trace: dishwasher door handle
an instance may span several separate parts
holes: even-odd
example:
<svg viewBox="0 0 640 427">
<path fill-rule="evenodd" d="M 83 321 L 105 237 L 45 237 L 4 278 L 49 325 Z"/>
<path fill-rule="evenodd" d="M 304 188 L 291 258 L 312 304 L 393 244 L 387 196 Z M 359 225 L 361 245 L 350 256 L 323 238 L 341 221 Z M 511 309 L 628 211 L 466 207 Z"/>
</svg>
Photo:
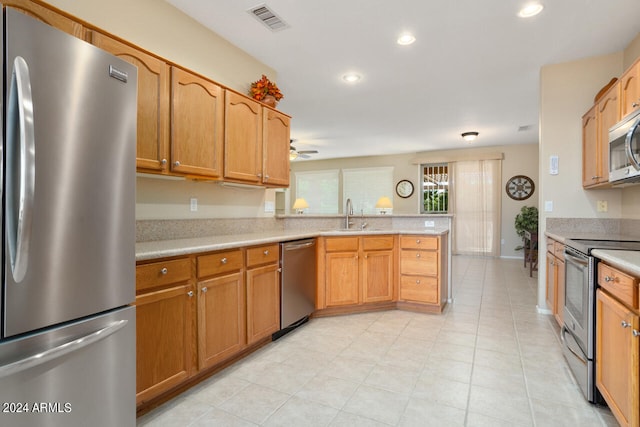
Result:
<svg viewBox="0 0 640 427">
<path fill-rule="evenodd" d="M 315 241 L 299 244 L 288 244 L 284 245 L 284 250 L 288 251 L 304 249 L 305 248 L 311 247 L 315 245 Z"/>
</svg>

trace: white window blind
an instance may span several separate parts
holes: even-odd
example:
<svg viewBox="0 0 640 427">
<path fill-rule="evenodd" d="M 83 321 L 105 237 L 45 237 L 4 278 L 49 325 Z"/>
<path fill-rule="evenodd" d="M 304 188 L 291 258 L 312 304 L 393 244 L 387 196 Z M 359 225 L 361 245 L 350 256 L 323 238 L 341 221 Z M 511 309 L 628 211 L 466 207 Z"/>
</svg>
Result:
<svg viewBox="0 0 640 427">
<path fill-rule="evenodd" d="M 373 168 L 343 169 L 343 204 L 350 197 L 354 208 L 354 213 L 359 214 L 363 211 L 366 214 L 377 214 L 375 206 L 379 198 L 385 196 L 393 200 L 393 167 L 376 167 Z"/>
<path fill-rule="evenodd" d="M 310 214 L 339 214 L 339 170 L 320 170 L 319 171 L 295 172 L 296 186 L 296 198 L 304 198 L 310 207 L 304 211 Z"/>
</svg>

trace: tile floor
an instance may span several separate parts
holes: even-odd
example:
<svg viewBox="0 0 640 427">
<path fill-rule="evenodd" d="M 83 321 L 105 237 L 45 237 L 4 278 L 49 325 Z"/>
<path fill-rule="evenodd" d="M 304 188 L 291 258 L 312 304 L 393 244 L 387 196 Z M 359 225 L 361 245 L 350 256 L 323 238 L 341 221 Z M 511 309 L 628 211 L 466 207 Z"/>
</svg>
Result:
<svg viewBox="0 0 640 427">
<path fill-rule="evenodd" d="M 313 319 L 306 325 L 261 349 L 242 361 L 210 378 L 182 395 L 138 419 L 138 426 L 394 426 L 539 426 L 618 426 L 607 408 L 596 408 L 586 402 L 567 369 L 561 352 L 555 324 L 551 317 L 536 314 L 537 279 L 530 279 L 521 261 L 489 258 L 453 257 L 454 301 L 441 316 L 393 311 Z"/>
</svg>

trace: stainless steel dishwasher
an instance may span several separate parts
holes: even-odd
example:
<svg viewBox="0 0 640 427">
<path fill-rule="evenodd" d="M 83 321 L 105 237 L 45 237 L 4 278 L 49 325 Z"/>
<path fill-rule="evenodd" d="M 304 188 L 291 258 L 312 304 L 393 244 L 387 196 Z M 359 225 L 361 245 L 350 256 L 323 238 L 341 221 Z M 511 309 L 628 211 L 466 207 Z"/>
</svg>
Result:
<svg viewBox="0 0 640 427">
<path fill-rule="evenodd" d="M 281 291 L 281 316 L 280 331 L 273 334 L 274 340 L 306 322 L 311 314 L 315 309 L 316 283 L 316 239 L 305 239 L 280 243 Z"/>
</svg>

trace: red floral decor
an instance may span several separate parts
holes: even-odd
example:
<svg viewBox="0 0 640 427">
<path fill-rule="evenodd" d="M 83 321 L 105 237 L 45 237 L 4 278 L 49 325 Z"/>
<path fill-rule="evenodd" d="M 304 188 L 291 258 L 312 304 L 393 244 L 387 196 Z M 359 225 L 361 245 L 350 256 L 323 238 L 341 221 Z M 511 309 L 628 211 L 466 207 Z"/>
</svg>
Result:
<svg viewBox="0 0 640 427">
<path fill-rule="evenodd" d="M 261 79 L 256 81 L 251 84 L 250 92 L 249 93 L 252 98 L 258 101 L 264 101 L 270 94 L 277 101 L 283 98 L 283 96 L 276 84 L 272 82 L 264 75 L 262 75 Z"/>
</svg>

